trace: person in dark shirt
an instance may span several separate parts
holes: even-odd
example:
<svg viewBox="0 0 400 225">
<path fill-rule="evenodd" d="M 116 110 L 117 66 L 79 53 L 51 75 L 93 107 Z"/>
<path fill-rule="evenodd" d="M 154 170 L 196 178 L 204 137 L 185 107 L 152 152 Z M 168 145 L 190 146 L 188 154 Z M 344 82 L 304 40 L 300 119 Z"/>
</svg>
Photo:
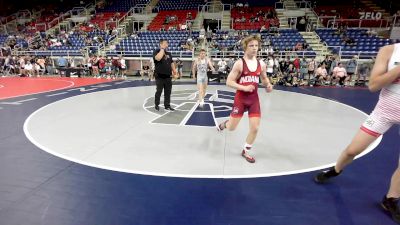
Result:
<svg viewBox="0 0 400 225">
<path fill-rule="evenodd" d="M 172 88 L 172 81 L 171 79 L 172 73 L 175 78 L 177 73 L 175 65 L 172 59 L 171 53 L 166 50 L 168 47 L 168 41 L 165 39 L 161 39 L 159 43 L 160 47 L 153 52 L 153 57 L 155 65 L 156 90 L 155 97 L 155 108 L 158 112 L 159 108 L 161 94 L 164 88 L 164 108 L 171 111 L 175 110 L 170 106 L 170 99 Z"/>
</svg>

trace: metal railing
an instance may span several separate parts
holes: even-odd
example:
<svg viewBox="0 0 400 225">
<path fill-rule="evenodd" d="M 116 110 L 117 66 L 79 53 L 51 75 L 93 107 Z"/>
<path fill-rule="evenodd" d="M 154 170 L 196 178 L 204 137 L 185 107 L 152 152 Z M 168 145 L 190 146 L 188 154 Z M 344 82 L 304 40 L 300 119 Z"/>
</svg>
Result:
<svg viewBox="0 0 400 225">
<path fill-rule="evenodd" d="M 152 9 L 152 13 L 159 13 L 161 11 L 159 6 L 154 6 Z"/>
<path fill-rule="evenodd" d="M 308 57 L 315 57 L 316 55 L 315 51 L 274 51 L 273 55 L 281 57 L 303 57 L 307 58 Z M 209 56 L 215 58 L 224 58 L 233 57 L 238 58 L 243 56 L 245 52 L 241 51 L 212 51 L 212 49 L 209 53 Z M 265 51 L 259 51 L 257 56 L 262 58 L 264 57 L 266 58 L 270 53 Z"/>
<path fill-rule="evenodd" d="M 21 55 L 40 56 L 49 56 L 54 57 L 65 56 L 69 57 L 84 56 L 81 50 L 64 51 L 56 50 L 33 50 L 35 51 L 29 50 L 22 50 L 20 51 L 12 51 L 12 55 L 20 56 Z"/>
<path fill-rule="evenodd" d="M 283 2 L 281 2 L 277 1 L 276 3 L 275 1 L 275 9 L 285 9 L 285 6 Z"/>
<path fill-rule="evenodd" d="M 316 19 L 316 22 L 314 23 L 310 21 L 309 21 L 308 25 L 310 25 L 310 27 L 306 28 L 310 30 L 308 31 L 311 31 L 320 27 L 324 27 L 324 26 L 321 20 L 325 18 L 319 16 L 312 6 L 311 6 L 310 10 Z M 334 17 L 336 16 L 332 17 L 332 18 L 336 18 Z"/>
<path fill-rule="evenodd" d="M 92 3 L 88 3 L 84 8 L 86 9 L 86 13 L 90 13 L 89 14 L 92 12 L 95 13 L 96 12 L 95 7 L 96 6 Z"/>
<path fill-rule="evenodd" d="M 315 14 L 317 17 L 317 24 L 316 28 L 324 27 L 325 20 L 330 21 L 328 20 L 336 19 L 336 16 L 318 16 L 318 14 L 313 10 Z"/>
<path fill-rule="evenodd" d="M 69 11 L 65 13 L 56 18 L 55 18 L 46 25 L 48 25 L 48 29 L 53 27 L 55 26 L 64 20 L 71 17 L 71 11 Z"/>
<path fill-rule="evenodd" d="M 48 28 L 48 27 L 47 23 L 43 22 L 45 23 L 36 23 L 35 26 L 36 31 L 44 31 L 42 30 L 46 31 Z M 43 28 L 45 29 L 40 29 Z"/>
<path fill-rule="evenodd" d="M 32 44 L 35 40 L 40 39 L 41 40 L 42 39 L 40 34 L 39 33 L 35 33 L 37 34 L 35 35 L 27 41 L 28 45 L 28 46 Z"/>
<path fill-rule="evenodd" d="M 134 13 L 134 7 L 132 8 L 119 19 L 117 21 L 117 26 L 118 24 L 117 28 L 119 25 L 120 24 L 125 21 L 128 17 L 133 15 Z"/>
<path fill-rule="evenodd" d="M 328 20 L 327 23 L 327 27 L 336 28 L 341 24 L 345 25 L 349 27 L 357 27 L 359 28 L 364 27 L 387 28 L 391 26 L 391 21 L 386 19 L 381 19 L 377 20 L 371 19 L 339 19 L 333 18 L 335 19 Z M 370 26 L 372 25 L 379 25 L 377 26 Z"/>
<path fill-rule="evenodd" d="M 2 48 L 1 46 L 0 52 L 0 56 L 3 57 L 7 56 L 9 54 L 4 55 L 3 52 L 3 51 L 11 53 L 12 51 L 11 47 L 7 46 L 3 46 Z"/>
<path fill-rule="evenodd" d="M 7 27 L 6 25 L 0 25 L 0 33 L 3 34 L 8 34 Z"/>
<path fill-rule="evenodd" d="M 229 11 L 232 9 L 232 5 L 228 4 L 224 4 L 221 2 L 216 3 L 218 4 L 214 4 L 211 2 L 209 2 L 203 5 L 199 5 L 198 8 L 198 13 L 203 12 L 214 13 L 224 11 Z"/>
<path fill-rule="evenodd" d="M 135 6 L 130 9 L 133 10 L 134 14 L 135 13 L 143 14 L 146 13 L 146 9 L 147 5 L 145 4 L 136 4 Z"/>
<path fill-rule="evenodd" d="M 114 40 L 117 36 L 118 35 L 113 35 L 108 38 L 106 44 L 107 42 L 107 45 Z"/>
<path fill-rule="evenodd" d="M 151 58 L 152 54 L 152 51 L 133 50 L 113 50 L 105 53 L 109 55 L 111 54 L 115 54 L 120 55 L 127 57 L 128 57 L 131 55 L 133 55 L 137 57 L 141 57 L 145 58 L 150 56 Z M 194 58 L 194 50 L 190 51 L 169 51 L 173 56 L 173 57 L 182 58 L 184 57 L 189 58 Z M 191 54 L 190 56 L 186 55 L 190 52 Z"/>
<path fill-rule="evenodd" d="M 32 14 L 29 10 L 25 9 L 26 10 L 19 10 L 16 14 L 16 18 L 17 20 L 24 19 L 31 19 L 32 15 Z"/>
<path fill-rule="evenodd" d="M 3 20 L 2 19 L 1 24 L 5 24 L 4 25 L 16 19 L 17 17 L 17 13 L 13 13 L 12 15 L 8 16 Z"/>
<path fill-rule="evenodd" d="M 299 8 L 306 9 L 312 9 L 312 2 L 310 1 L 293 1 L 295 2 L 297 7 Z"/>
<path fill-rule="evenodd" d="M 86 8 L 82 7 L 75 7 L 71 9 L 70 12 L 71 13 L 71 17 L 81 16 L 83 11 L 84 13 L 85 11 L 85 15 L 87 14 L 86 11 L 87 12 Z"/>
<path fill-rule="evenodd" d="M 324 43 L 331 52 L 332 50 L 330 49 L 336 49 L 336 53 L 335 51 L 334 54 L 337 54 L 339 58 L 339 60 L 342 60 L 344 58 L 351 58 L 357 55 L 358 59 L 367 59 L 371 58 L 372 55 L 376 56 L 378 52 L 379 51 L 359 51 L 343 50 L 344 46 L 340 46 L 334 45 L 336 46 L 329 46 L 325 41 Z"/>
<path fill-rule="evenodd" d="M 69 18 L 73 17 L 82 16 L 87 16 L 88 14 L 88 7 L 92 6 L 92 4 L 89 4 L 85 7 L 75 7 L 65 13 L 62 14 L 45 25 L 45 30 L 47 31 L 52 28 L 57 26 L 58 25 L 62 22 Z M 68 26 L 67 28 L 66 26 L 66 31 L 69 30 L 70 26 Z M 42 25 L 43 27 L 43 24 L 39 24 L 38 26 Z M 35 26 L 37 29 L 39 28 L 35 25 Z M 61 29 L 60 25 L 59 28 L 60 29 Z"/>
<path fill-rule="evenodd" d="M 335 48 L 333 49 L 338 49 L 338 52 L 336 54 L 338 55 L 339 59 L 340 60 L 341 60 L 342 52 L 342 50 L 343 46 L 330 46 L 324 41 L 323 40 L 323 44 L 327 47 L 329 51 L 333 51 L 330 49 Z"/>
</svg>

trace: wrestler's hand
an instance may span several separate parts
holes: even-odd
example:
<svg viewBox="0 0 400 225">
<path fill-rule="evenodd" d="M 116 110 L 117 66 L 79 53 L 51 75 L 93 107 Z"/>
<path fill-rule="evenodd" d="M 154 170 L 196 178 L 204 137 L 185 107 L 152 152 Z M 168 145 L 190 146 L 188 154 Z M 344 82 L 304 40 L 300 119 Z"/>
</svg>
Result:
<svg viewBox="0 0 400 225">
<path fill-rule="evenodd" d="M 267 86 L 265 88 L 266 92 L 268 93 L 272 92 L 273 89 L 273 85 L 271 83 L 267 84 Z"/>
<path fill-rule="evenodd" d="M 172 71 L 172 77 L 175 79 L 177 79 L 179 76 L 178 72 L 176 71 Z"/>
<path fill-rule="evenodd" d="M 246 85 L 248 86 L 244 86 L 242 91 L 247 92 L 253 92 L 255 89 L 254 85 Z"/>
</svg>

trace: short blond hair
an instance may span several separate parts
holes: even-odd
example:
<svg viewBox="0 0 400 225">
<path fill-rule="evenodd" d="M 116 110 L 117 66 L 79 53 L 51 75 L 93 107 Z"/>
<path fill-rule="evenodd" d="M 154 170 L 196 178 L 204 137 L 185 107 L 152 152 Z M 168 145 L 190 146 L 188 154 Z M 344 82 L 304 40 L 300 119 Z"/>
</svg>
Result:
<svg viewBox="0 0 400 225">
<path fill-rule="evenodd" d="M 244 52 L 247 48 L 248 44 L 252 41 L 256 40 L 258 43 L 260 47 L 261 41 L 261 39 L 259 35 L 252 35 L 248 36 L 243 39 L 242 40 L 241 42 L 243 49 Z"/>
</svg>

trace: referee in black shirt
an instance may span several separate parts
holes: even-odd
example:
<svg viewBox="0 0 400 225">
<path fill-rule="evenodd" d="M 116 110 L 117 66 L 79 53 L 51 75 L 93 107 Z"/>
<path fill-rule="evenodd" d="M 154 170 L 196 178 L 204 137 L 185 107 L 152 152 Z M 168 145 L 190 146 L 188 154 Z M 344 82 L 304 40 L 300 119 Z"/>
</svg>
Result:
<svg viewBox="0 0 400 225">
<path fill-rule="evenodd" d="M 170 101 L 172 86 L 172 82 L 171 77 L 173 72 L 175 78 L 176 70 L 175 65 L 172 59 L 171 53 L 166 51 L 169 42 L 165 39 L 161 39 L 159 43 L 160 47 L 153 52 L 153 57 L 155 65 L 155 69 L 156 87 L 157 87 L 155 95 L 155 108 L 157 111 L 159 110 L 160 98 L 163 88 L 164 90 L 164 106 L 166 110 L 175 110 L 170 106 Z"/>
</svg>

